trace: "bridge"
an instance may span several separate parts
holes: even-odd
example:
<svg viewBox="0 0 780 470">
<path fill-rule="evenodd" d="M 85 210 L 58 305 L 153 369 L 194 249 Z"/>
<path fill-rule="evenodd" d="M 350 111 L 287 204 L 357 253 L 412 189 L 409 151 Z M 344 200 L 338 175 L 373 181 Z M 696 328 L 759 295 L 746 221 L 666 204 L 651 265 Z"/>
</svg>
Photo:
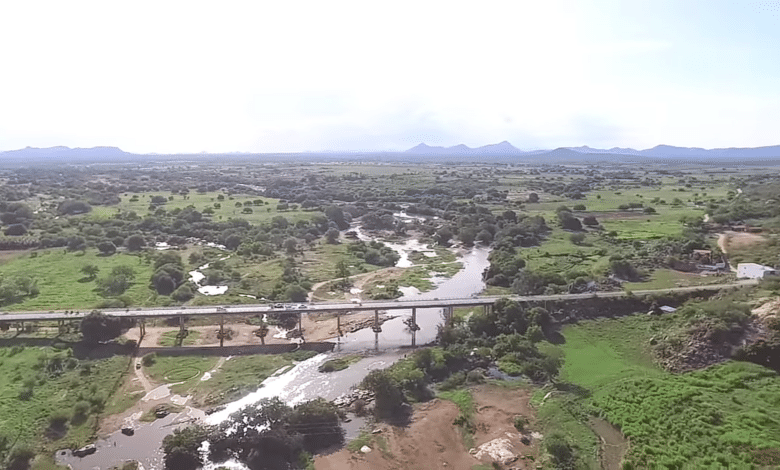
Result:
<svg viewBox="0 0 780 470">
<path fill-rule="evenodd" d="M 734 283 L 635 291 L 631 294 L 625 291 L 616 291 L 570 294 L 519 296 L 478 296 L 465 298 L 374 301 L 335 303 L 329 302 L 301 304 L 302 309 L 293 307 L 277 308 L 267 304 L 247 304 L 216 306 L 189 306 L 124 309 L 110 309 L 100 310 L 105 314 L 139 321 L 142 337 L 145 332 L 144 319 L 172 317 L 179 317 L 180 329 L 184 330 L 184 318 L 196 316 L 220 316 L 220 329 L 224 323 L 224 316 L 238 316 L 286 313 L 298 315 L 299 327 L 302 315 L 310 313 L 335 313 L 339 322 L 340 316 L 359 311 L 375 310 L 375 330 L 379 328 L 378 316 L 380 311 L 401 310 L 411 310 L 411 324 L 416 325 L 417 309 L 425 309 L 434 308 L 443 309 L 445 319 L 451 318 L 453 309 L 457 307 L 482 307 L 488 310 L 499 298 L 506 298 L 520 302 L 569 301 L 595 298 L 623 297 L 629 295 L 648 295 L 717 290 L 755 285 L 759 282 L 755 280 L 742 280 Z M 0 314 L 0 324 L 11 324 L 22 325 L 26 322 L 56 321 L 62 324 L 66 321 L 80 320 L 91 312 L 71 311 L 9 312 Z M 411 345 L 415 344 L 414 333 Z"/>
</svg>

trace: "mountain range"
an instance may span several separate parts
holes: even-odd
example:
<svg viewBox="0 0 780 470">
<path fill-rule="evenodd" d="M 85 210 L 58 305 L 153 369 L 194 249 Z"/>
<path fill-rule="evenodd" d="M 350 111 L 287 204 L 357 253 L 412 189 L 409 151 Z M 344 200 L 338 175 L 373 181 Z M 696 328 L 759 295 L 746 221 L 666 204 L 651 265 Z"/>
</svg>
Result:
<svg viewBox="0 0 780 470">
<path fill-rule="evenodd" d="M 375 152 L 279 153 L 269 154 L 242 152 L 238 153 L 160 154 L 135 154 L 126 152 L 116 147 L 72 148 L 62 146 L 46 148 L 27 148 L 0 152 L 0 165 L 13 166 L 58 162 L 76 164 L 109 162 L 118 163 L 148 161 L 181 158 L 194 161 L 205 158 L 212 158 L 216 155 L 244 159 L 264 159 L 269 161 L 338 160 L 440 161 L 445 158 L 449 161 L 518 162 L 574 163 L 662 161 L 683 162 L 690 161 L 714 163 L 732 161 L 742 162 L 775 160 L 780 161 L 780 145 L 751 148 L 725 148 L 707 149 L 695 147 L 681 147 L 662 145 L 643 150 L 615 147 L 608 149 L 600 149 L 587 146 L 531 150 L 521 150 L 506 141 L 498 143 L 472 148 L 462 144 L 450 147 L 432 146 L 422 143 L 403 152 Z"/>
<path fill-rule="evenodd" d="M 615 147 L 608 149 L 591 148 L 587 146 L 573 147 L 562 147 L 551 150 L 540 150 L 522 151 L 506 141 L 500 143 L 473 148 L 463 145 L 448 147 L 429 146 L 422 143 L 404 152 L 411 155 L 452 156 L 511 156 L 544 155 L 575 158 L 579 155 L 582 159 L 590 160 L 589 156 L 598 155 L 609 156 L 632 156 L 681 159 L 690 158 L 740 159 L 753 158 L 780 158 L 780 145 L 752 148 L 725 148 L 707 149 L 695 147 L 678 147 L 667 145 L 661 145 L 645 150 L 639 150 Z"/>
</svg>

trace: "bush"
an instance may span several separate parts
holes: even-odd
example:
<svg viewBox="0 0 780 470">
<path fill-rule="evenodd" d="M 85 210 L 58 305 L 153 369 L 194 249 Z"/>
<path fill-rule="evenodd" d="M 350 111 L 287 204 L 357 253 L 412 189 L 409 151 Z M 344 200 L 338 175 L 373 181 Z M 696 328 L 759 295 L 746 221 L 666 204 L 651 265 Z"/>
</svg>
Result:
<svg viewBox="0 0 780 470">
<path fill-rule="evenodd" d="M 143 366 L 148 367 L 149 367 L 155 364 L 156 360 L 156 353 L 151 353 L 144 356 L 143 355 L 142 362 Z"/>
<path fill-rule="evenodd" d="M 91 405 L 88 401 L 83 400 L 78 402 L 74 405 L 72 419 L 73 423 L 80 423 L 86 420 L 88 416 Z"/>
</svg>

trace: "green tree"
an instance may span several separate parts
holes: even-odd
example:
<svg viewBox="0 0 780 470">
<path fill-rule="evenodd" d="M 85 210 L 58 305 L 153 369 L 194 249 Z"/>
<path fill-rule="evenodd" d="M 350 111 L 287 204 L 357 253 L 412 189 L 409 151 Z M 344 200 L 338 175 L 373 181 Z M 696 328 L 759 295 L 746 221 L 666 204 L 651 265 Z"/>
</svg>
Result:
<svg viewBox="0 0 780 470">
<path fill-rule="evenodd" d="M 341 280 L 339 282 L 341 289 L 346 289 L 350 287 L 351 283 L 349 278 L 351 273 L 350 272 L 349 265 L 347 261 L 342 259 L 336 263 L 335 272 L 335 277 Z"/>
<path fill-rule="evenodd" d="M 134 234 L 127 238 L 126 243 L 127 249 L 130 251 L 140 251 L 145 245 L 145 241 L 143 237 L 139 234 Z"/>
<path fill-rule="evenodd" d="M 117 249 L 115 245 L 112 241 L 104 241 L 97 244 L 98 250 L 104 255 L 111 255 L 115 253 Z"/>
<path fill-rule="evenodd" d="M 172 434 L 166 436 L 163 440 L 162 447 L 165 455 L 164 460 L 164 465 L 167 470 L 194 470 L 200 468 L 203 464 L 201 454 L 199 450 L 202 444 L 208 437 L 209 433 L 209 429 L 203 426 L 197 425 L 188 427 L 181 429 L 175 429 Z"/>
<path fill-rule="evenodd" d="M 94 280 L 96 277 L 99 271 L 100 271 L 98 266 L 91 264 L 87 264 L 81 268 L 81 272 L 86 275 L 89 279 L 90 280 Z"/>
</svg>

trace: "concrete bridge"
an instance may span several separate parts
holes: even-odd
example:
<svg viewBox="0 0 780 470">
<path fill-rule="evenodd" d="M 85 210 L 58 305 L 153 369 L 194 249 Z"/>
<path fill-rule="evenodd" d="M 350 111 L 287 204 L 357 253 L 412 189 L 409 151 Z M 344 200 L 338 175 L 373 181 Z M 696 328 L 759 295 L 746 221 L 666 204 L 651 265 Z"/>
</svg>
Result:
<svg viewBox="0 0 780 470">
<path fill-rule="evenodd" d="M 124 309 L 109 309 L 101 310 L 104 314 L 138 320 L 142 337 L 145 332 L 145 319 L 155 318 L 178 317 L 181 330 L 185 329 L 185 318 L 195 316 L 216 316 L 220 318 L 220 328 L 224 323 L 224 316 L 238 316 L 286 313 L 298 315 L 299 327 L 303 313 L 335 313 L 339 321 L 341 315 L 358 311 L 375 310 L 375 332 L 381 331 L 378 320 L 379 311 L 400 310 L 411 310 L 411 325 L 416 325 L 417 309 L 425 309 L 434 308 L 443 309 L 445 320 L 451 318 L 453 309 L 457 307 L 481 307 L 489 310 L 497 299 L 506 298 L 520 302 L 573 301 L 590 298 L 622 297 L 630 294 L 624 291 L 577 294 L 536 295 L 530 296 L 485 296 L 449 299 L 440 299 L 436 298 L 415 300 L 372 301 L 341 303 L 322 303 L 300 304 L 301 308 L 292 307 L 276 308 L 267 304 L 249 304 L 214 306 L 191 306 Z M 23 328 L 25 322 L 57 321 L 62 325 L 68 321 L 79 320 L 91 312 L 85 311 L 11 312 L 0 314 L 0 324 L 14 324 Z M 726 284 L 634 291 L 632 295 L 644 295 L 692 292 L 706 290 L 718 290 L 758 284 L 756 280 L 745 280 Z M 412 327 L 412 345 L 415 345 L 414 327 Z"/>
</svg>

